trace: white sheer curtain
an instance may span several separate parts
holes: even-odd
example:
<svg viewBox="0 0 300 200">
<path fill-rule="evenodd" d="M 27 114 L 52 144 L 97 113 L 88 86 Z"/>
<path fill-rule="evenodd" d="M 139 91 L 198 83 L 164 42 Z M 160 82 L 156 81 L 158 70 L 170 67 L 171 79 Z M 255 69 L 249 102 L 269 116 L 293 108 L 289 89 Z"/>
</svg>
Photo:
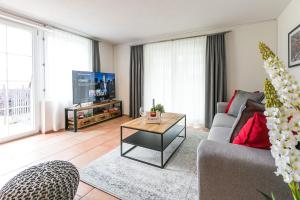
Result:
<svg viewBox="0 0 300 200">
<path fill-rule="evenodd" d="M 72 105 L 72 70 L 92 71 L 92 53 L 91 40 L 71 34 L 57 30 L 46 34 L 45 53 L 45 61 L 46 65 L 45 72 L 45 85 L 46 91 L 45 93 L 46 101 L 51 103 L 52 129 L 56 131 L 64 127 L 64 107 Z"/>
<path fill-rule="evenodd" d="M 206 44 L 206 37 L 197 37 L 193 38 L 165 42 L 144 45 L 144 106 L 147 111 L 152 107 L 152 99 L 154 98 L 156 102 L 164 105 L 167 112 L 177 112 L 186 114 L 188 124 L 195 127 L 198 127 L 204 124 L 205 82 L 205 66 Z"/>
</svg>

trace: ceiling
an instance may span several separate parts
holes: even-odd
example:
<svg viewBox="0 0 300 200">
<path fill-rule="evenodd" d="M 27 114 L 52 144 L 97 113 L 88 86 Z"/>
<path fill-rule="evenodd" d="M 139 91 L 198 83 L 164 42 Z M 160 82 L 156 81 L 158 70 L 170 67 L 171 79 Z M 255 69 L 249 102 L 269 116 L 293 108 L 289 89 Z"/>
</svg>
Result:
<svg viewBox="0 0 300 200">
<path fill-rule="evenodd" d="M 273 19 L 277 18 L 291 0 L 0 0 L 0 7 L 4 9 L 25 15 L 52 25 L 66 27 L 115 43 L 122 43 L 135 41 L 166 34 L 201 29 L 203 30 L 224 27 Z"/>
</svg>

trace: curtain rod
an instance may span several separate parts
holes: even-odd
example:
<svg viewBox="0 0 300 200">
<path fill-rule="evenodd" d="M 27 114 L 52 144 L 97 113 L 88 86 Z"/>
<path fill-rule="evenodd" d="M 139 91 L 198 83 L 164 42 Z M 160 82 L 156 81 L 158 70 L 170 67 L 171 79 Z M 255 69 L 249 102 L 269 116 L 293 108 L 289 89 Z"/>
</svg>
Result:
<svg viewBox="0 0 300 200">
<path fill-rule="evenodd" d="M 178 40 L 185 39 L 193 38 L 197 37 L 208 36 L 220 34 L 224 33 L 224 34 L 232 32 L 230 29 L 229 31 L 219 32 L 208 34 L 204 34 L 191 36 L 183 37 L 176 38 L 163 40 L 158 41 L 148 42 L 140 44 L 141 45 L 151 44 L 156 43 L 165 42 Z M 133 46 L 137 46 L 135 45 L 130 45 Z"/>
<path fill-rule="evenodd" d="M 0 18 L 14 22 L 21 24 L 22 24 L 36 28 L 41 29 L 48 30 L 55 29 L 66 32 L 82 37 L 92 40 L 96 40 L 100 42 L 102 41 L 97 38 L 93 37 L 85 33 L 79 33 L 79 31 L 73 30 L 75 31 L 69 30 L 65 29 L 67 28 L 62 28 L 48 24 L 44 23 L 41 21 L 22 15 L 0 8 Z"/>
</svg>

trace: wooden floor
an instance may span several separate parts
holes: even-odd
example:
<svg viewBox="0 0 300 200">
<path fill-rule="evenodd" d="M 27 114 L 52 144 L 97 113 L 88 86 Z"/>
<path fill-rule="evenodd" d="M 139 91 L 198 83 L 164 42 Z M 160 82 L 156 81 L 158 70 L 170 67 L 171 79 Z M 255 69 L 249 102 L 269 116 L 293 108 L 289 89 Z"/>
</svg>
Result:
<svg viewBox="0 0 300 200">
<path fill-rule="evenodd" d="M 63 131 L 49 134 L 40 134 L 4 144 L 0 145 L 0 188 L 11 178 L 18 173 L 32 165 L 51 160 L 64 160 L 72 162 L 79 169 L 85 166 L 90 162 L 96 159 L 115 148 L 120 144 L 120 124 L 130 120 L 129 117 L 124 116 L 119 118 L 102 123 L 82 130 L 76 133 Z M 116 198 L 82 182 L 80 182 L 76 197 L 75 199 L 90 200 L 112 200 Z M 131 134 L 130 131 L 124 134 Z"/>
</svg>

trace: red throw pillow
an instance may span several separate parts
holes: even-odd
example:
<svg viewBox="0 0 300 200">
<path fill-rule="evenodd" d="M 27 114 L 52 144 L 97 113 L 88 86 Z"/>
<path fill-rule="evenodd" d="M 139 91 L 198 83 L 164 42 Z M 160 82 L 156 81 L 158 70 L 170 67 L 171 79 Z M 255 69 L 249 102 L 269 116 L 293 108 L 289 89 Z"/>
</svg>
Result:
<svg viewBox="0 0 300 200">
<path fill-rule="evenodd" d="M 233 95 L 230 100 L 225 110 L 225 113 L 229 113 L 228 112 L 233 101 L 236 95 L 237 91 L 238 90 L 235 90 Z"/>
<path fill-rule="evenodd" d="M 246 146 L 251 147 L 263 149 L 270 149 L 271 145 L 270 140 L 269 142 L 269 137 L 268 133 L 269 131 L 266 125 L 266 117 L 262 114 L 258 112 L 256 112 L 253 117 L 249 119 L 240 131 L 238 135 L 234 138 L 233 144 L 237 144 Z"/>
</svg>

